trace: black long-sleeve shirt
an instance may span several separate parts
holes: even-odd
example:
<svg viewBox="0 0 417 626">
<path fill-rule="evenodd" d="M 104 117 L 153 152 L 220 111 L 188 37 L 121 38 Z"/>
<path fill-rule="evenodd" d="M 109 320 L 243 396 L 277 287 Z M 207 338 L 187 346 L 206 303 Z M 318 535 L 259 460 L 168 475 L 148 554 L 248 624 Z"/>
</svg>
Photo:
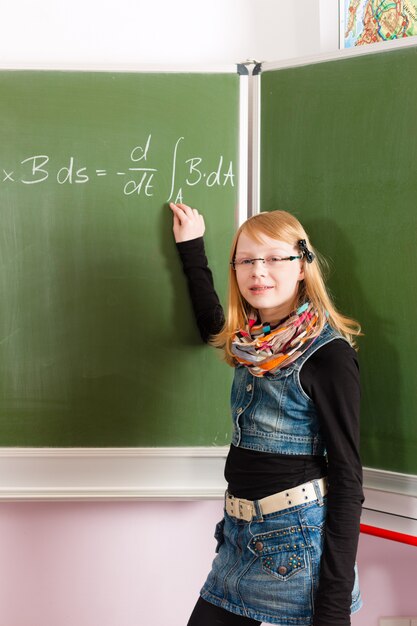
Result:
<svg viewBox="0 0 417 626">
<path fill-rule="evenodd" d="M 361 507 L 363 502 L 362 479 L 362 468 L 359 453 L 359 426 L 360 394 L 359 371 L 356 353 L 344 340 L 336 339 L 318 349 L 304 364 L 300 374 L 301 385 L 306 393 L 314 402 L 326 442 L 327 458 L 318 456 L 273 454 L 249 450 L 231 445 L 224 470 L 229 492 L 238 497 L 255 500 L 323 476 L 328 475 L 327 514 L 319 586 L 315 602 L 313 626 L 350 626 L 351 595 L 354 579 L 354 565 L 357 548 Z M 207 342 L 210 336 L 218 332 L 224 323 L 224 313 L 215 290 L 211 271 L 208 266 L 202 237 L 177 244 L 186 277 L 197 324 L 203 341 Z"/>
</svg>

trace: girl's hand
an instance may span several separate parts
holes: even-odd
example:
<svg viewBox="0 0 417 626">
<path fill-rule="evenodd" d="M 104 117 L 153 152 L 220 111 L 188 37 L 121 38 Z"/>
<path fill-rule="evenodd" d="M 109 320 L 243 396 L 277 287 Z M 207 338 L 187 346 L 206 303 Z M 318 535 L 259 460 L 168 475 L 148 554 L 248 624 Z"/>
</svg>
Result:
<svg viewBox="0 0 417 626">
<path fill-rule="evenodd" d="M 194 239 L 203 236 L 205 231 L 205 225 L 203 216 L 196 210 L 184 204 L 178 204 L 170 203 L 170 207 L 173 212 L 173 230 L 176 243 Z"/>
</svg>

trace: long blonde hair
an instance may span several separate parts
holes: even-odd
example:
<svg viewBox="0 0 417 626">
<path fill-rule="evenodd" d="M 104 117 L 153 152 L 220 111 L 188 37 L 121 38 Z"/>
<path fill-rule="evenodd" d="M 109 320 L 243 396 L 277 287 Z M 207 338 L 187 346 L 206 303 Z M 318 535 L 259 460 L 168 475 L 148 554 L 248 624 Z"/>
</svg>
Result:
<svg viewBox="0 0 417 626">
<path fill-rule="evenodd" d="M 355 347 L 354 337 L 361 334 L 361 328 L 358 322 L 338 312 L 325 286 L 323 274 L 328 265 L 323 257 L 312 247 L 307 234 L 298 219 L 286 211 L 277 210 L 269 212 L 262 212 L 251 217 L 242 224 L 237 231 L 232 243 L 230 255 L 230 263 L 234 260 L 239 237 L 242 232 L 259 243 L 263 235 L 297 246 L 299 240 L 305 239 L 308 248 L 317 256 L 311 264 L 303 260 L 304 278 L 299 284 L 297 307 L 306 301 L 311 301 L 318 313 L 317 335 L 327 322 Z M 248 314 L 253 307 L 242 297 L 239 290 L 234 269 L 230 264 L 229 272 L 228 309 L 225 324 L 219 333 L 211 337 L 209 343 L 218 348 L 223 348 L 225 361 L 233 367 L 236 363 L 231 350 L 232 338 L 237 330 L 244 327 L 248 321 Z"/>
</svg>

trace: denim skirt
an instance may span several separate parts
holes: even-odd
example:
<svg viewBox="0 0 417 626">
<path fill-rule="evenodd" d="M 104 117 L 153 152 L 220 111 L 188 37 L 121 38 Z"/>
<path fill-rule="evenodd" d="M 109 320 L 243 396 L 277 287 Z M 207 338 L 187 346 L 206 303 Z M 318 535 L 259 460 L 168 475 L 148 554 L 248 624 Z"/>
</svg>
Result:
<svg viewBox="0 0 417 626">
<path fill-rule="evenodd" d="M 259 515 L 249 522 L 237 519 L 224 512 L 224 518 L 216 525 L 215 536 L 217 542 L 216 555 L 210 572 L 200 594 L 206 601 L 239 615 L 282 626 L 310 626 L 313 621 L 315 593 L 318 587 L 326 510 L 326 497 L 321 502 L 315 501 L 263 516 Z M 355 582 L 352 594 L 351 613 L 357 612 L 362 607 L 357 570 L 355 565 Z"/>
</svg>

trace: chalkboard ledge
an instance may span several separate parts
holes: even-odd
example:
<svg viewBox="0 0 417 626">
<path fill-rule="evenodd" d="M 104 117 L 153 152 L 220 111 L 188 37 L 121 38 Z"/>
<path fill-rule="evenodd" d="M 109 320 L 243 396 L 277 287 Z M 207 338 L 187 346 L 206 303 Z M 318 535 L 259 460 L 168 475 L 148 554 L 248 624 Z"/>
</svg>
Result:
<svg viewBox="0 0 417 626">
<path fill-rule="evenodd" d="M 410 535 L 417 536 L 417 476 L 369 468 L 364 468 L 364 485 L 365 501 L 361 519 L 362 524 Z"/>
<path fill-rule="evenodd" d="M 227 447 L 170 447 L 148 448 L 0 448 L 0 501 L 35 500 L 174 500 L 218 499 L 223 496 L 226 486 L 223 475 L 225 459 L 228 451 Z"/>
<path fill-rule="evenodd" d="M 0 448 L 0 501 L 51 501 L 86 500 L 90 501 L 133 500 L 216 500 L 222 498 L 226 487 L 223 475 L 225 459 L 228 451 L 226 447 L 97 448 Z M 362 521 L 374 525 L 379 525 L 390 529 L 417 535 L 417 476 L 369 468 L 364 468 L 365 504 Z"/>
</svg>

